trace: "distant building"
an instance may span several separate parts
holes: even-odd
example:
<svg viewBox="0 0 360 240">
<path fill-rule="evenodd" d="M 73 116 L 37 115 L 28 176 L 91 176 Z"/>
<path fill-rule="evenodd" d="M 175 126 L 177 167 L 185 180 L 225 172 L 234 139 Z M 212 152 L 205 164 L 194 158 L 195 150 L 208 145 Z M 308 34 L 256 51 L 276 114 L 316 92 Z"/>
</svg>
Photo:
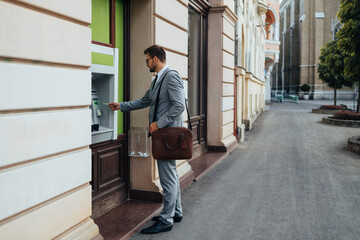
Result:
<svg viewBox="0 0 360 240">
<path fill-rule="evenodd" d="M 317 71 L 317 66 L 321 52 L 321 48 L 328 42 L 334 39 L 336 32 L 340 26 L 336 16 L 339 9 L 339 0 L 284 0 L 280 6 L 280 23 L 281 41 L 279 65 L 279 71 L 277 71 L 277 78 L 272 80 L 272 90 L 273 94 L 283 93 L 286 95 L 291 93 L 296 94 L 300 92 L 300 85 L 307 84 L 311 86 L 310 95 L 310 99 L 333 99 L 333 89 L 327 87 L 327 85 L 320 80 Z M 347 88 L 338 91 L 338 99 L 353 99 L 353 90 Z"/>
<path fill-rule="evenodd" d="M 278 65 L 280 49 L 280 43 L 279 36 L 280 28 L 279 5 L 279 0 L 267 0 L 266 3 L 268 5 L 268 9 L 266 13 L 265 28 L 266 33 L 265 48 L 265 75 L 266 81 L 265 100 L 268 104 L 271 100 L 271 87 L 273 81 L 276 84 L 278 80 L 277 77 L 276 72 L 278 72 Z"/>
<path fill-rule="evenodd" d="M 268 9 L 267 4 L 261 0 L 236 0 L 236 13 L 239 19 L 236 24 L 236 82 L 236 93 L 235 97 L 236 115 L 236 124 L 238 136 L 243 136 L 243 129 L 252 129 L 252 124 L 265 109 L 265 79 L 264 75 L 265 51 L 265 40 L 266 36 L 265 31 L 265 15 Z"/>
</svg>

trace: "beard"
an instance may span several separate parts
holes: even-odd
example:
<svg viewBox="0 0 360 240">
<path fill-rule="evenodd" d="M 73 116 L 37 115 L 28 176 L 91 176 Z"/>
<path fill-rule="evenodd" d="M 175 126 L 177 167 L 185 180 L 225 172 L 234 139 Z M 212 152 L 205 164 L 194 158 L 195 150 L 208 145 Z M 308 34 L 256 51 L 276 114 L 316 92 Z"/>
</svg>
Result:
<svg viewBox="0 0 360 240">
<path fill-rule="evenodd" d="M 150 64 L 152 65 L 148 65 L 149 70 L 151 73 L 155 72 L 156 68 L 156 64 L 154 63 Z"/>
<path fill-rule="evenodd" d="M 151 72 L 155 72 L 156 67 L 154 66 L 150 67 L 149 68 L 150 73 Z"/>
</svg>

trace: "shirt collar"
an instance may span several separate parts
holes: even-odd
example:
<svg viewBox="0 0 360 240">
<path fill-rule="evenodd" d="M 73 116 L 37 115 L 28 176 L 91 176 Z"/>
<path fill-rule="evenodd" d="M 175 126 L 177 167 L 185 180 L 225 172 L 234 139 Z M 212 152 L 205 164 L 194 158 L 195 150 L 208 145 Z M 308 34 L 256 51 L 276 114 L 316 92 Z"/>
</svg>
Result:
<svg viewBox="0 0 360 240">
<path fill-rule="evenodd" d="M 165 65 L 157 74 L 158 78 L 156 79 L 160 79 L 161 77 L 161 76 L 168 67 L 168 65 Z"/>
</svg>

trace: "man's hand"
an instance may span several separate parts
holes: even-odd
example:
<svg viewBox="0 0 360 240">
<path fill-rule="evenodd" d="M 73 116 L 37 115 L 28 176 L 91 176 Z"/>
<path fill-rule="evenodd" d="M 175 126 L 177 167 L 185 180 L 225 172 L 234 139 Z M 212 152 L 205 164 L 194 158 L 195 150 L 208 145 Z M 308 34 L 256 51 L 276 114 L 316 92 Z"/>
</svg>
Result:
<svg viewBox="0 0 360 240">
<path fill-rule="evenodd" d="M 114 103 L 110 103 L 108 104 L 109 108 L 113 111 L 121 109 L 120 108 L 120 104 L 116 102 L 112 102 Z"/>
<path fill-rule="evenodd" d="M 154 131 L 155 131 L 159 129 L 159 127 L 158 127 L 156 122 L 154 122 L 150 124 L 150 129 L 149 130 L 151 135 Z"/>
</svg>

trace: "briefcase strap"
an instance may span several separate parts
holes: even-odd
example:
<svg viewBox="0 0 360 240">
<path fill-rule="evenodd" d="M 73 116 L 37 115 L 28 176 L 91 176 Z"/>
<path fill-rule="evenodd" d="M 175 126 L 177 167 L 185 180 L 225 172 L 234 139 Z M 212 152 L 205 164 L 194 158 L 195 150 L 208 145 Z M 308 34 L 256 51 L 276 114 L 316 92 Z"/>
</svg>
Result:
<svg viewBox="0 0 360 240">
<path fill-rule="evenodd" d="M 151 122 L 151 124 L 154 120 L 157 108 L 158 101 L 161 88 L 162 84 L 165 79 L 167 74 L 171 71 L 175 71 L 176 70 L 171 70 L 167 72 L 164 77 L 162 82 L 160 83 L 159 88 L 157 95 L 157 96 L 154 109 L 154 113 L 153 118 Z M 185 99 L 185 104 L 187 112 L 188 120 L 188 129 L 191 130 L 192 130 L 192 127 L 190 119 L 190 115 L 187 102 L 189 100 Z M 150 137 L 150 132 L 149 135 Z"/>
<path fill-rule="evenodd" d="M 192 127 L 190 119 L 190 115 L 188 107 L 188 102 L 187 104 L 188 100 L 189 99 L 185 99 L 185 104 L 187 112 L 188 120 L 188 129 L 191 130 L 192 130 Z"/>
</svg>

